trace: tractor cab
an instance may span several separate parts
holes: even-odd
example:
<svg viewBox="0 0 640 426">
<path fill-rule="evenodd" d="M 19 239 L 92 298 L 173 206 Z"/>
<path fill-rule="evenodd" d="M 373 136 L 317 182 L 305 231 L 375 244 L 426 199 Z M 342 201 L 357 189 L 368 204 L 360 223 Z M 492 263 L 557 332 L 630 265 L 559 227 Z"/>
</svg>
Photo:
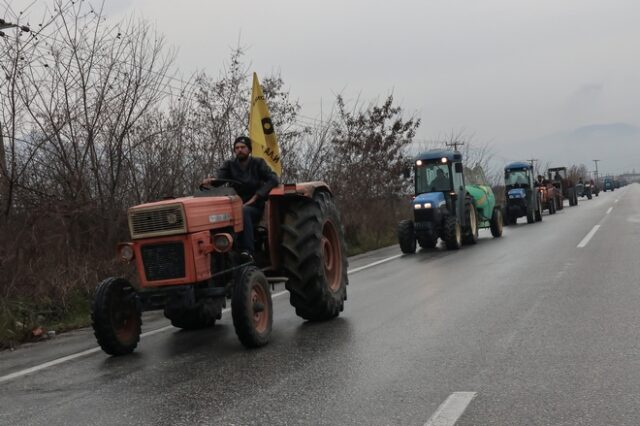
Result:
<svg viewBox="0 0 640 426">
<path fill-rule="evenodd" d="M 464 192 L 464 181 L 462 161 L 462 155 L 456 151 L 435 150 L 426 152 L 417 157 L 415 163 L 415 187 L 414 210 L 418 216 L 423 209 L 444 209 L 450 214 L 455 214 L 460 200 L 465 198 L 459 195 Z"/>
<path fill-rule="evenodd" d="M 555 187 L 562 191 L 563 191 L 563 183 L 566 182 L 567 176 L 567 170 L 563 166 L 558 168 L 552 168 L 548 169 L 548 177 Z"/>
<path fill-rule="evenodd" d="M 519 217 L 526 216 L 528 224 L 541 220 L 542 205 L 540 194 L 535 189 L 533 168 L 531 164 L 524 162 L 515 162 L 507 165 L 504 170 L 505 184 L 506 212 L 507 224 L 515 224 Z"/>
<path fill-rule="evenodd" d="M 530 164 L 523 162 L 515 162 L 505 166 L 505 187 L 509 198 L 514 194 L 522 194 L 524 190 L 531 190 L 534 186 L 534 175 L 532 166 Z"/>
</svg>

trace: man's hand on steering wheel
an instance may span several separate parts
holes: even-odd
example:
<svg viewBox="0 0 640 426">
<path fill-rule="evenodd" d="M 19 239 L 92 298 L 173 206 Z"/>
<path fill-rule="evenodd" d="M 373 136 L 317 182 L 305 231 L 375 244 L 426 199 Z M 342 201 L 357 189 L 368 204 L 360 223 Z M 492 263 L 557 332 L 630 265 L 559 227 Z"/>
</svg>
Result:
<svg viewBox="0 0 640 426">
<path fill-rule="evenodd" d="M 244 184 L 241 182 L 233 179 L 229 179 L 213 177 L 204 178 L 199 187 L 201 191 L 202 190 L 210 190 L 211 188 L 221 186 L 226 184 L 228 186 L 241 186 Z"/>
</svg>

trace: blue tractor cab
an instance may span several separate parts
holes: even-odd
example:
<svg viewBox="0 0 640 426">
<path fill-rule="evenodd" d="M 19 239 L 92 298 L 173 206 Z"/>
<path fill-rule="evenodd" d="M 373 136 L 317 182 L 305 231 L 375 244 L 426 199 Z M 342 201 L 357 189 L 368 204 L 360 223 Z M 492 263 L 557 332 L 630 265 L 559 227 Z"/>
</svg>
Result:
<svg viewBox="0 0 640 426">
<path fill-rule="evenodd" d="M 535 187 L 533 166 L 525 162 L 514 162 L 506 165 L 504 169 L 506 210 L 505 208 L 505 224 L 515 224 L 519 217 L 526 216 L 528 224 L 542 220 L 542 205 L 540 197 Z"/>
</svg>

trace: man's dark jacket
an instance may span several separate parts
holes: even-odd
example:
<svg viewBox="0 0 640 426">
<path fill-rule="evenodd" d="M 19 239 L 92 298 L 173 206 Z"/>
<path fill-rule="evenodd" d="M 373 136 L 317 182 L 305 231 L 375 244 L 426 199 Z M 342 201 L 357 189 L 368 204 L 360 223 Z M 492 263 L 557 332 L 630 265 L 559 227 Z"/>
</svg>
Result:
<svg viewBox="0 0 640 426">
<path fill-rule="evenodd" d="M 249 155 L 247 167 L 243 169 L 238 159 L 227 160 L 219 170 L 217 176 L 219 179 L 232 179 L 241 182 L 242 185 L 232 184 L 233 187 L 244 202 L 248 201 L 255 193 L 259 198 L 256 202 L 256 207 L 262 208 L 267 198 L 270 191 L 279 184 L 279 180 L 277 176 L 262 158 L 257 158 Z"/>
</svg>

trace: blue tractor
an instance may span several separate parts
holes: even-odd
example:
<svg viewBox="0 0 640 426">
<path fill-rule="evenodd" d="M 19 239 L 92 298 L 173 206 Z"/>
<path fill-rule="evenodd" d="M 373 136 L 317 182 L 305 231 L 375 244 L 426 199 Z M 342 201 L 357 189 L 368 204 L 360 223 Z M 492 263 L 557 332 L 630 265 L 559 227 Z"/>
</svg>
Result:
<svg viewBox="0 0 640 426">
<path fill-rule="evenodd" d="M 424 249 L 435 247 L 439 238 L 444 241 L 448 249 L 458 249 L 464 244 L 475 244 L 478 239 L 478 228 L 490 228 L 493 236 L 499 238 L 502 234 L 502 209 L 496 205 L 495 197 L 490 187 L 484 184 L 465 184 L 464 170 L 461 152 L 446 150 L 431 150 L 418 155 L 414 161 L 415 195 L 412 203 L 415 220 L 403 220 L 398 225 L 398 235 L 401 251 L 406 254 L 415 253 L 417 243 Z"/>
<path fill-rule="evenodd" d="M 539 192 L 535 186 L 534 179 L 534 173 L 531 164 L 524 162 L 513 162 L 504 167 L 506 205 L 505 212 L 505 223 L 508 225 L 516 224 L 518 217 L 527 216 L 527 223 L 534 223 L 542 220 L 542 201 Z"/>
</svg>

